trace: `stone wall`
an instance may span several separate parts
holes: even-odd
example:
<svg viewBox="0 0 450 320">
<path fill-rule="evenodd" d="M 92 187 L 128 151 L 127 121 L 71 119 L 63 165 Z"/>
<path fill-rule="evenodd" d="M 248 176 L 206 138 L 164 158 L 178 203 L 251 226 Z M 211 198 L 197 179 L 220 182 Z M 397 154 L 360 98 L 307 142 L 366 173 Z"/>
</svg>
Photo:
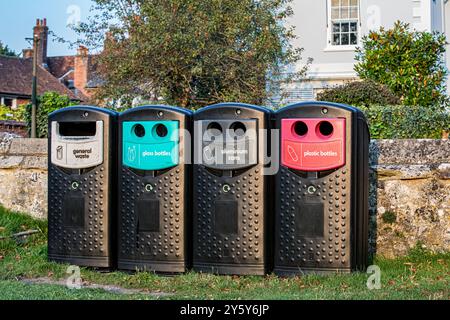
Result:
<svg viewBox="0 0 450 320">
<path fill-rule="evenodd" d="M 450 140 L 380 140 L 371 142 L 370 151 L 370 190 L 371 240 L 372 250 L 386 257 L 392 257 L 405 254 L 418 243 L 427 248 L 434 251 L 450 251 Z"/>
<path fill-rule="evenodd" d="M 450 251 L 450 140 L 380 140 L 371 142 L 370 151 L 370 202 L 371 232 L 370 236 L 371 250 L 386 257 L 393 257 L 405 254 L 418 243 L 433 251 Z M 45 218 L 47 203 L 47 140 L 13 139 L 12 134 L 0 136 L 0 204 L 11 210 L 28 213 L 34 217 Z"/>
<path fill-rule="evenodd" d="M 47 213 L 47 140 L 37 139 L 30 139 L 16 138 L 16 136 L 11 134 L 0 134 L 0 205 L 10 210 L 27 213 L 36 218 L 45 218 Z"/>
<path fill-rule="evenodd" d="M 1 120 L 0 123 L 0 135 L 2 135 L 6 133 L 11 133 L 20 137 L 28 137 L 28 131 L 27 126 L 25 122 L 13 121 L 9 121 Z"/>
</svg>

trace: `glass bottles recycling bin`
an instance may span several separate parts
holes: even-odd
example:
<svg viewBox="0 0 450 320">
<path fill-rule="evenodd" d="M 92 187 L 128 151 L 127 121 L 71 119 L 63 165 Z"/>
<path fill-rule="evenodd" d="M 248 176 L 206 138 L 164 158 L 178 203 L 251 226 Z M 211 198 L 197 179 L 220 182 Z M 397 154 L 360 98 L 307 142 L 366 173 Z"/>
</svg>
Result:
<svg viewBox="0 0 450 320">
<path fill-rule="evenodd" d="M 116 113 L 108 110 L 92 107 L 79 106 L 62 109 L 52 113 L 49 117 L 49 127 L 48 198 L 48 257 L 50 261 L 61 262 L 76 265 L 103 268 L 114 268 L 115 246 L 115 192 L 116 118 Z"/>
<path fill-rule="evenodd" d="M 266 108 L 234 103 L 210 106 L 197 111 L 194 116 L 195 154 L 193 188 L 194 192 L 193 199 L 194 204 L 193 217 L 193 266 L 195 271 L 243 275 L 247 274 L 262 275 L 267 271 L 268 251 L 270 242 L 265 238 L 270 236 L 268 217 L 269 198 L 266 194 L 269 178 L 263 175 L 264 162 L 267 139 L 264 129 L 268 129 L 271 112 Z"/>
<path fill-rule="evenodd" d="M 276 127 L 281 129 L 280 145 L 281 165 L 275 182 L 275 273 L 281 275 L 298 274 L 306 272 L 349 272 L 356 269 L 363 270 L 367 264 L 368 246 L 368 158 L 369 136 L 367 124 L 364 115 L 358 109 L 348 106 L 317 102 L 319 103 L 302 103 L 289 106 L 276 112 Z"/>
<path fill-rule="evenodd" d="M 183 273 L 189 265 L 189 241 L 191 216 L 190 212 L 191 190 L 190 165 L 188 160 L 191 154 L 190 128 L 191 112 L 181 108 L 161 106 L 147 106 L 131 109 L 121 114 L 119 118 L 119 232 L 118 267 L 125 270 L 145 270 L 163 273 Z"/>
</svg>

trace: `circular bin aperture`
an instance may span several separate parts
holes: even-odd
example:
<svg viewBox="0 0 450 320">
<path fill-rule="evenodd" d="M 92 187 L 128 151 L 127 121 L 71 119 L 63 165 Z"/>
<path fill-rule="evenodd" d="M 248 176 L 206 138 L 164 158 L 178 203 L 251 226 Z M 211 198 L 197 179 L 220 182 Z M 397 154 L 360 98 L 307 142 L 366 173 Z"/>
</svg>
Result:
<svg viewBox="0 0 450 320">
<path fill-rule="evenodd" d="M 118 248 L 118 268 L 124 270 L 143 270 L 161 273 L 181 273 L 186 271 L 189 266 L 190 255 L 189 242 L 191 188 L 190 171 L 188 158 L 189 138 L 186 134 L 190 130 L 191 112 L 181 108 L 162 106 L 145 106 L 128 110 L 119 115 L 119 154 L 118 217 L 119 225 Z"/>
<path fill-rule="evenodd" d="M 193 267 L 195 271 L 222 274 L 253 275 L 264 275 L 268 269 L 271 229 L 269 203 L 270 196 L 266 194 L 270 177 L 263 175 L 265 147 L 269 139 L 262 129 L 269 129 L 269 121 L 271 113 L 268 109 L 249 105 L 228 103 L 211 106 L 201 109 L 194 114 L 194 147 L 196 159 L 194 165 L 193 198 L 194 202 L 193 215 Z"/>
<path fill-rule="evenodd" d="M 275 178 L 275 224 L 274 273 L 281 275 L 296 275 L 308 272 L 349 272 L 353 270 L 364 270 L 367 263 L 368 249 L 368 156 L 369 136 L 367 124 L 363 114 L 357 108 L 335 104 L 318 102 L 294 104 L 276 112 L 276 127 L 281 129 L 280 144 L 281 166 Z"/>
</svg>

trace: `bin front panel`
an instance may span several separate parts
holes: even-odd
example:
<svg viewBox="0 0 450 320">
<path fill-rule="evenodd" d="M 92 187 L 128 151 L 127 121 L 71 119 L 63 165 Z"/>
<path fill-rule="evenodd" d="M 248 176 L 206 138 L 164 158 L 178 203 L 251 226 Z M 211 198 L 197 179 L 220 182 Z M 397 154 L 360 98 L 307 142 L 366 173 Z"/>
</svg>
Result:
<svg viewBox="0 0 450 320">
<path fill-rule="evenodd" d="M 277 113 L 277 125 L 281 130 L 280 144 L 281 162 L 280 170 L 276 176 L 275 191 L 275 221 L 275 272 L 280 274 L 289 273 L 314 272 L 343 270 L 350 271 L 352 262 L 352 250 L 353 196 L 352 173 L 353 167 L 352 152 L 354 152 L 352 131 L 353 121 L 353 113 L 349 109 L 330 106 L 323 113 L 323 106 L 305 104 L 297 108 L 287 108 Z"/>
<path fill-rule="evenodd" d="M 82 266 L 101 267 L 109 268 L 114 266 L 114 241 L 115 217 L 112 203 L 114 196 L 115 184 L 114 173 L 116 169 L 113 155 L 116 154 L 115 126 L 116 114 L 102 109 L 89 107 L 70 107 L 54 113 L 49 116 L 49 152 L 48 210 L 49 236 L 48 247 L 49 259 L 53 261 L 69 263 Z"/>
<path fill-rule="evenodd" d="M 189 242 L 188 238 L 191 218 L 189 205 L 191 190 L 190 168 L 188 162 L 190 141 L 189 136 L 191 114 L 179 108 L 160 106 L 144 106 L 122 113 L 119 118 L 120 163 L 119 170 L 119 254 L 118 264 L 120 269 L 129 270 L 144 270 L 162 273 L 176 273 L 183 272 L 188 268 L 190 255 L 188 250 Z"/>
<path fill-rule="evenodd" d="M 201 109 L 194 115 L 195 141 L 194 149 L 200 161 L 194 164 L 194 226 L 193 237 L 194 253 L 193 260 L 194 270 L 224 274 L 264 274 L 267 269 L 268 247 L 270 243 L 266 239 L 269 235 L 267 230 L 268 206 L 269 200 L 266 195 L 268 186 L 267 177 L 263 175 L 264 169 L 264 154 L 267 138 L 265 130 L 269 128 L 269 111 L 257 107 L 237 104 L 222 104 Z"/>
<path fill-rule="evenodd" d="M 196 186 L 194 233 L 194 261 L 216 264 L 235 264 L 239 266 L 263 264 L 264 258 L 264 201 L 261 197 L 264 193 L 264 181 L 261 175 L 261 168 L 253 168 L 236 177 L 226 177 L 219 178 L 203 168 L 197 168 L 194 174 Z"/>
<path fill-rule="evenodd" d="M 157 177 L 143 176 L 126 168 L 122 168 L 121 172 L 120 197 L 120 233 L 119 260 L 130 261 L 135 261 L 137 266 L 149 261 L 185 261 L 185 245 L 184 240 L 185 234 L 185 205 L 186 201 L 184 180 L 185 175 L 180 168 L 173 168 L 164 174 Z"/>
</svg>

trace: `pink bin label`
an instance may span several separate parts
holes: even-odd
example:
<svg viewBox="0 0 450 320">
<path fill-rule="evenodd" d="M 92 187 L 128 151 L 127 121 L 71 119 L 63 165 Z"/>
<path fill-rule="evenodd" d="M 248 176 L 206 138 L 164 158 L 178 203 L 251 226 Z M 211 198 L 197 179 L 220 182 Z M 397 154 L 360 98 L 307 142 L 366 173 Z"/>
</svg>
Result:
<svg viewBox="0 0 450 320">
<path fill-rule="evenodd" d="M 345 165 L 346 161 L 346 123 L 345 119 L 337 118 L 328 119 L 324 118 L 305 118 L 301 119 L 282 119 L 282 143 L 281 147 L 282 165 L 297 170 L 310 172 L 325 171 L 339 168 Z"/>
</svg>

